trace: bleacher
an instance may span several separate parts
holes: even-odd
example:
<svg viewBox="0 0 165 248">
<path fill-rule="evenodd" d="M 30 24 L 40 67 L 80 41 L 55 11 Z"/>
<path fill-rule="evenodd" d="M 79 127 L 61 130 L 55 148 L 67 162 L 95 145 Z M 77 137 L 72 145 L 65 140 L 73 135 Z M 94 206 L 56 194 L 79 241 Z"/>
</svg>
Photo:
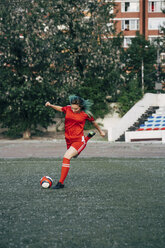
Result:
<svg viewBox="0 0 165 248">
<path fill-rule="evenodd" d="M 131 132 L 131 128 L 127 131 L 125 133 L 125 141 L 128 142 L 148 141 L 160 141 L 164 143 L 165 141 L 165 107 L 157 107 L 156 109 L 155 107 L 155 112 L 150 115 L 141 123 L 139 125 L 135 130 Z"/>
<path fill-rule="evenodd" d="M 140 100 L 121 118 L 116 118 L 116 115 L 109 117 L 108 116 L 104 126 L 108 131 L 108 141 L 113 142 L 128 142 L 144 140 L 158 140 L 164 143 L 165 141 L 165 132 L 164 128 L 165 120 L 164 115 L 165 117 L 165 93 L 146 93 L 141 100 Z M 161 115 L 161 118 L 155 118 Z"/>
<path fill-rule="evenodd" d="M 142 124 L 140 126 L 137 130 L 138 131 L 149 131 L 153 130 L 151 131 L 161 130 L 165 130 L 165 107 L 161 107 L 156 110 L 156 113 L 155 113 L 148 117 L 147 121 L 146 121 Z"/>
</svg>

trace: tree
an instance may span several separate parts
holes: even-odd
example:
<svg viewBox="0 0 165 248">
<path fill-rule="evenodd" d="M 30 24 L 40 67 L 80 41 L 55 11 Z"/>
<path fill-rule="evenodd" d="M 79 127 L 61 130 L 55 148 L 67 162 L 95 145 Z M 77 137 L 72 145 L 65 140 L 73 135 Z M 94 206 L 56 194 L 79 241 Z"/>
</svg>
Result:
<svg viewBox="0 0 165 248">
<path fill-rule="evenodd" d="M 161 54 L 164 54 L 165 52 L 165 25 L 163 26 L 161 26 L 159 32 L 159 37 L 155 40 L 154 44 L 157 50 L 157 82 L 161 84 L 162 84 L 162 89 L 165 90 L 165 73 L 164 66 L 163 64 L 165 63 L 165 59 L 161 59 Z M 165 15 L 165 9 L 162 9 L 162 11 Z"/>
<path fill-rule="evenodd" d="M 108 110 L 106 99 L 106 96 L 111 95 L 115 96 L 121 80 L 120 77 L 120 70 L 119 49 L 121 49 L 122 40 L 117 36 L 114 40 L 111 36 L 115 34 L 115 28 L 112 24 L 113 16 L 110 12 L 113 6 L 112 1 L 62 1 L 59 9 L 58 10 L 58 27 L 60 27 L 60 39 L 56 40 L 59 42 L 60 46 L 56 43 L 56 49 L 58 45 L 58 50 L 63 57 L 63 71 L 66 71 L 66 76 L 67 80 L 72 86 L 77 85 L 74 89 L 74 93 L 83 96 L 81 97 L 92 99 L 94 103 L 93 107 L 93 111 L 96 117 L 103 117 Z M 56 60 L 55 62 L 54 62 L 57 67 Z"/>
<path fill-rule="evenodd" d="M 146 38 L 138 33 L 137 32 L 137 36 L 133 39 L 132 38 L 132 43 L 126 51 L 125 54 L 125 71 L 129 72 L 128 76 L 129 80 L 131 78 L 137 77 L 137 81 L 139 82 L 139 87 L 143 88 L 142 87 L 142 76 L 144 76 L 145 91 L 153 91 L 156 78 L 156 70 L 155 66 L 157 57 L 156 50 L 155 46 L 145 39 Z"/>
<path fill-rule="evenodd" d="M 121 42 L 120 38 L 116 38 L 116 42 L 107 36 L 115 33 L 115 28 L 110 24 L 114 16 L 109 12 L 114 4 L 105 0 L 91 1 L 79 1 L 61 0 L 53 1 L 49 0 L 17 1 L 5 1 L 0 11 L 0 52 L 1 56 L 0 73 L 0 79 L 1 83 L 0 87 L 1 121 L 4 127 L 8 127 L 10 133 L 23 133 L 29 137 L 32 130 L 36 129 L 38 125 L 46 128 L 53 121 L 54 115 L 51 111 L 45 110 L 44 104 L 47 99 L 59 104 L 65 104 L 67 95 L 75 93 L 94 100 L 94 109 L 97 116 L 102 116 L 106 113 L 107 107 L 105 99 L 108 94 L 115 95 L 120 84 L 120 68 L 118 59 L 119 55 L 118 50 L 121 46 Z M 99 110 L 102 105 L 102 111 Z"/>
<path fill-rule="evenodd" d="M 118 100 L 121 104 L 120 105 L 120 109 L 121 115 L 125 114 L 144 94 L 146 92 L 155 92 L 155 83 L 157 79 L 157 71 L 156 66 L 157 54 L 155 46 L 145 39 L 145 37 L 137 33 L 136 37 L 132 39 L 132 43 L 127 50 L 123 51 L 123 55 L 121 56 L 123 63 L 123 70 L 122 75 L 124 79 L 123 85 L 121 86 L 120 93 Z"/>
<path fill-rule="evenodd" d="M 119 108 L 119 112 L 120 116 L 122 116 L 126 114 L 135 103 L 139 101 L 142 97 L 141 87 L 140 89 L 138 83 L 137 79 L 132 79 L 126 83 L 121 89 L 121 92 L 118 98 Z"/>
<path fill-rule="evenodd" d="M 56 87 L 52 87 L 53 82 L 49 72 L 51 75 L 51 70 L 50 66 L 51 62 L 50 57 L 50 51 L 45 36 L 43 23 L 44 15 L 42 12 L 42 8 L 31 3 L 30 6 L 18 6 L 17 4 L 13 4 L 2 6 L 0 15 L 1 19 L 0 48 L 1 53 L 0 76 L 1 85 L 0 86 L 0 93 L 1 117 L 2 127 L 8 127 L 8 133 L 14 135 L 21 133 L 23 133 L 25 137 L 29 138 L 31 131 L 36 129 L 38 125 L 46 128 L 48 124 L 53 123 L 53 115 L 51 111 L 47 111 L 44 106 L 46 99 L 51 97 L 55 99 L 60 89 L 60 85 L 57 82 Z M 42 13 L 42 17 L 38 14 Z"/>
</svg>

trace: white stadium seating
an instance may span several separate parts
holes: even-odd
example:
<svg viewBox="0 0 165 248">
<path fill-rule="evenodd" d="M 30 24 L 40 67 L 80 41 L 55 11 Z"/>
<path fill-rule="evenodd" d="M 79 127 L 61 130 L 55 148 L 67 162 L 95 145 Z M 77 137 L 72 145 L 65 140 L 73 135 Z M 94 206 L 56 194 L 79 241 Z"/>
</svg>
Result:
<svg viewBox="0 0 165 248">
<path fill-rule="evenodd" d="M 137 130 L 130 132 L 126 132 L 125 135 L 125 141 L 128 142 L 148 141 L 160 141 L 163 143 L 165 143 L 165 107 L 159 107 L 158 110 L 157 108 L 155 113 L 154 113 L 145 120 L 144 123 L 140 124 L 140 125 L 137 129 Z"/>
</svg>

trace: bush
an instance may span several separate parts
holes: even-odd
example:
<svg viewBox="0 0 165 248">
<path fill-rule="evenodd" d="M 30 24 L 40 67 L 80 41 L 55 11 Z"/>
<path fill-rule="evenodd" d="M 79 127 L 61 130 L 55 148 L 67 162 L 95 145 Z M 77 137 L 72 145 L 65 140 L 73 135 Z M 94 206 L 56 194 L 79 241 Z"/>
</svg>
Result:
<svg viewBox="0 0 165 248">
<path fill-rule="evenodd" d="M 123 87 L 123 88 L 120 95 L 118 99 L 119 105 L 119 112 L 120 116 L 122 116 L 126 114 L 132 106 L 142 98 L 142 92 L 140 88 L 138 86 L 138 81 L 135 79 L 134 79 L 127 83 L 126 87 Z"/>
</svg>

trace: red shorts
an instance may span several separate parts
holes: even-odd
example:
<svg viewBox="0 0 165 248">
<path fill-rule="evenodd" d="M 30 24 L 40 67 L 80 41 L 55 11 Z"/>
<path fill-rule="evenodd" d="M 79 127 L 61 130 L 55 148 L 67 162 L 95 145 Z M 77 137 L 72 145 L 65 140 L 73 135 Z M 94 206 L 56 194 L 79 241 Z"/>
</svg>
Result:
<svg viewBox="0 0 165 248">
<path fill-rule="evenodd" d="M 86 147 L 87 143 L 86 144 L 85 138 L 83 135 L 82 137 L 75 139 L 71 140 L 73 139 L 66 139 L 67 148 L 68 150 L 71 146 L 73 147 L 77 150 L 78 154 L 80 154 L 82 150 Z"/>
</svg>

